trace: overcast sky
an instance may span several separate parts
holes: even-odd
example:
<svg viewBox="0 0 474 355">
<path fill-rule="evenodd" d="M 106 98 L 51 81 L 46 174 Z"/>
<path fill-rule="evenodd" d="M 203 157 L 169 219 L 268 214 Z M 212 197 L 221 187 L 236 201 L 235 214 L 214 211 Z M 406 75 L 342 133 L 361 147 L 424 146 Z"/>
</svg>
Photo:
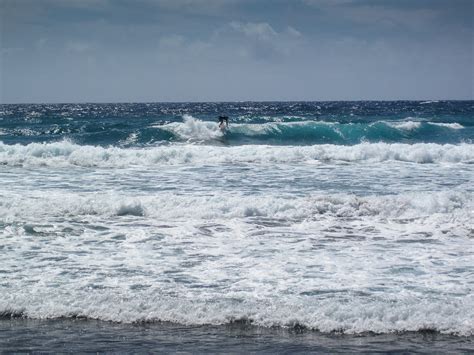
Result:
<svg viewBox="0 0 474 355">
<path fill-rule="evenodd" d="M 249 0 L 0 0 L 0 103 L 35 102 L 140 102 L 173 101 L 311 100 L 473 99 L 474 63 L 474 12 L 472 0 Z"/>
</svg>

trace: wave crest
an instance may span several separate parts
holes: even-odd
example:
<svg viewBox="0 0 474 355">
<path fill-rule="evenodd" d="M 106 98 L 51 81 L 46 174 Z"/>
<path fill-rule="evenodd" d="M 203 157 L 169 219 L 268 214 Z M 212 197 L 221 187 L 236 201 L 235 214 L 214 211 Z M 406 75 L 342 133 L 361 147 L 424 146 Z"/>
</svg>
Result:
<svg viewBox="0 0 474 355">
<path fill-rule="evenodd" d="M 175 122 L 160 126 L 153 126 L 156 128 L 167 131 L 173 134 L 180 140 L 188 142 L 204 142 L 220 138 L 224 135 L 215 122 L 203 121 L 196 119 L 190 115 L 183 115 L 183 123 Z"/>
<path fill-rule="evenodd" d="M 273 163 L 348 162 L 373 162 L 398 161 L 416 163 L 474 163 L 474 145 L 468 144 L 452 145 L 448 144 L 444 145 L 429 143 L 408 144 L 364 143 L 352 146 L 326 145 L 300 146 L 281 146 L 253 145 L 226 147 L 212 146 L 203 146 L 190 144 L 184 145 L 162 146 L 146 148 L 128 148 L 89 146 L 78 145 L 68 141 L 51 143 L 32 143 L 25 146 L 21 145 L 7 145 L 0 142 L 0 165 L 23 166 L 52 166 L 63 167 L 68 166 L 116 168 L 140 165 L 149 166 L 192 164 L 254 163 L 258 164 Z"/>
<path fill-rule="evenodd" d="M 413 296 L 395 297 L 390 295 L 384 299 L 365 300 L 357 297 L 322 299 L 304 296 L 300 297 L 288 296 L 278 299 L 249 297 L 245 299 L 226 298 L 216 299 L 194 299 L 163 295 L 161 290 L 144 291 L 137 294 L 129 294 L 124 290 L 103 290 L 99 293 L 89 290 L 88 292 L 78 291 L 54 295 L 49 293 L 28 295 L 20 294 L 13 297 L 8 295 L 0 301 L 0 314 L 19 314 L 23 317 L 40 319 L 63 318 L 86 318 L 125 323 L 144 322 L 169 322 L 187 325 L 218 325 L 235 323 L 236 319 L 259 326 L 268 327 L 303 327 L 327 333 L 334 332 L 352 334 L 357 334 L 369 332 L 380 333 L 433 330 L 443 333 L 469 336 L 474 334 L 474 330 L 471 320 L 473 316 L 473 296 L 468 296 L 463 300 L 436 299 L 420 300 Z"/>
</svg>

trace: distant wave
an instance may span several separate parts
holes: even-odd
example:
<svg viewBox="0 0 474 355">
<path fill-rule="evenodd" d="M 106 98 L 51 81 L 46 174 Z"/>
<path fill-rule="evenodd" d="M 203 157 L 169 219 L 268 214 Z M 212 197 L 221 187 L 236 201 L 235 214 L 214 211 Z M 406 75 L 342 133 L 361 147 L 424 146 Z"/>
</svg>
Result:
<svg viewBox="0 0 474 355">
<path fill-rule="evenodd" d="M 413 118 L 395 121 L 356 122 L 305 121 L 250 123 L 231 123 L 228 130 L 224 133 L 218 128 L 217 122 L 199 120 L 190 115 L 183 115 L 183 122 L 164 122 L 139 126 L 138 122 L 114 121 L 107 122 L 93 121 L 83 123 L 70 121 L 60 124 L 29 126 L 15 126 L 1 129 L 1 141 L 30 143 L 35 142 L 49 142 L 67 138 L 84 145 L 118 146 L 125 147 L 175 143 L 193 143 L 223 145 L 263 144 L 280 145 L 301 145 L 324 144 L 352 145 L 364 142 L 409 143 L 460 143 L 469 139 L 470 135 L 469 131 L 464 131 L 465 126 L 456 122 L 446 123 L 429 121 Z"/>
<path fill-rule="evenodd" d="M 405 130 L 409 131 L 416 130 L 420 128 L 422 124 L 422 122 L 412 121 L 404 121 L 406 122 L 401 122 L 387 123 L 385 123 L 391 127 L 401 130 Z"/>
<path fill-rule="evenodd" d="M 426 101 L 420 102 L 420 105 L 435 103 L 439 103 L 439 101 L 437 100 L 430 100 Z"/>
<path fill-rule="evenodd" d="M 460 123 L 442 123 L 415 121 L 380 121 L 372 123 L 345 123 L 318 121 L 280 122 L 270 122 L 258 124 L 232 124 L 224 136 L 214 122 L 202 121 L 196 119 L 189 115 L 185 115 L 183 124 L 178 122 L 153 127 L 169 132 L 178 140 L 190 142 L 202 142 L 224 140 L 229 143 L 314 144 L 357 144 L 365 141 L 372 142 L 401 142 L 406 141 L 417 142 L 430 141 L 430 136 L 445 132 L 450 129 L 457 130 L 464 128 Z"/>
<path fill-rule="evenodd" d="M 189 115 L 184 115 L 183 118 L 184 122 L 182 123 L 176 122 L 164 125 L 158 126 L 153 126 L 161 130 L 168 131 L 181 140 L 191 142 L 202 142 L 212 140 L 223 137 L 223 133 L 215 122 L 204 121 L 198 120 L 193 117 Z"/>
<path fill-rule="evenodd" d="M 442 127 L 446 127 L 452 129 L 459 130 L 457 129 L 462 129 L 465 127 L 458 123 L 439 123 L 429 122 L 429 124 Z"/>
</svg>

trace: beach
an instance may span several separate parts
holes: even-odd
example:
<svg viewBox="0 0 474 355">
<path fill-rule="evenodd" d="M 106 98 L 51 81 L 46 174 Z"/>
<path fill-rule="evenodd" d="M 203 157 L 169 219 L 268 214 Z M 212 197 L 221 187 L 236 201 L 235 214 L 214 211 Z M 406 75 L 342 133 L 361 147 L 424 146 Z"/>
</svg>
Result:
<svg viewBox="0 0 474 355">
<path fill-rule="evenodd" d="M 90 320 L 26 320 L 16 319 L 11 321 L 0 320 L 0 345 L 5 352 L 119 352 L 175 352 L 198 353 L 202 352 L 221 353 L 246 353 L 250 352 L 273 353 L 383 353 L 469 353 L 474 351 L 473 338 L 439 334 L 435 332 L 417 332 L 411 333 L 347 335 L 341 334 L 326 334 L 304 329 L 290 329 L 253 327 L 245 324 L 233 324 L 218 326 L 186 326 L 168 323 L 130 324 L 113 323 Z"/>
</svg>

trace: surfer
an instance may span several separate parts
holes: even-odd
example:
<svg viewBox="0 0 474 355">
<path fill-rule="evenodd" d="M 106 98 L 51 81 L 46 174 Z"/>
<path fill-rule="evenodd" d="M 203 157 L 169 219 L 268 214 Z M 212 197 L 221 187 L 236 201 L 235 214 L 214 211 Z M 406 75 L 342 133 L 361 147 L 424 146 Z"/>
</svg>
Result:
<svg viewBox="0 0 474 355">
<path fill-rule="evenodd" d="M 227 129 L 228 125 L 228 117 L 226 116 L 219 116 L 218 121 L 219 119 L 219 128 L 223 131 L 225 131 Z"/>
</svg>

